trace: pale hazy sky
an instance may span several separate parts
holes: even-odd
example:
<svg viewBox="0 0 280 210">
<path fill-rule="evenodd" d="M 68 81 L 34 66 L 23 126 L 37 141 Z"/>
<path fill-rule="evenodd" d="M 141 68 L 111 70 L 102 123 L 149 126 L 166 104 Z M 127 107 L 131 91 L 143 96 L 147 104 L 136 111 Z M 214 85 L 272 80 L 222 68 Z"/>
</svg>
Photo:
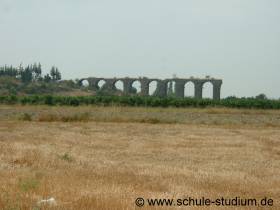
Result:
<svg viewBox="0 0 280 210">
<path fill-rule="evenodd" d="M 40 61 L 45 69 L 49 69 L 53 65 L 57 65 L 65 79 L 93 76 L 109 77 L 140 76 L 168 78 L 175 74 L 179 77 L 187 77 L 192 76 L 203 77 L 207 75 L 223 79 L 222 98 L 229 95 L 244 96 L 254 96 L 260 93 L 266 93 L 269 97 L 280 98 L 280 0 L 117 0 L 28 0 L 0 0 L 0 65 L 11 64 L 16 66 L 21 63 L 26 64 Z"/>
</svg>

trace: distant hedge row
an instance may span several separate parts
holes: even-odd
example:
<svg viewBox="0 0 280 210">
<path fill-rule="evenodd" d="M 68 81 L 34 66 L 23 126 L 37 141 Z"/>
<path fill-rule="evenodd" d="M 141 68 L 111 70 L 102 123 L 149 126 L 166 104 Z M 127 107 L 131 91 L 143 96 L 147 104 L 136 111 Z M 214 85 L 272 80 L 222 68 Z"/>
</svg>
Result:
<svg viewBox="0 0 280 210">
<path fill-rule="evenodd" d="M 247 108 L 270 109 L 280 109 L 280 100 L 254 99 L 256 98 L 230 98 L 218 100 L 205 99 L 183 98 L 163 98 L 148 96 L 149 97 L 135 96 L 61 96 L 43 95 L 21 96 L 9 95 L 11 96 L 0 96 L 0 104 L 6 104 L 39 105 L 65 105 L 69 106 L 90 105 L 111 106 L 109 105 L 126 106 L 133 106 L 156 107 L 217 107 Z"/>
</svg>

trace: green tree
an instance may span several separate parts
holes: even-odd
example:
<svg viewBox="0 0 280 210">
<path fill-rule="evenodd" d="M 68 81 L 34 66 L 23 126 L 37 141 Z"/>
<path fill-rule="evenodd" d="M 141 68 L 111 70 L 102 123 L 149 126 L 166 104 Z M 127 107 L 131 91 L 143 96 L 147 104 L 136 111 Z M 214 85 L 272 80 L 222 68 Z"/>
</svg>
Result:
<svg viewBox="0 0 280 210">
<path fill-rule="evenodd" d="M 43 81 L 49 83 L 52 79 L 50 75 L 48 74 L 47 73 L 44 77 Z"/>
<path fill-rule="evenodd" d="M 28 65 L 27 67 L 20 72 L 21 80 L 23 83 L 27 83 L 31 82 L 33 77 L 32 74 L 32 68 Z"/>
<path fill-rule="evenodd" d="M 61 80 L 61 74 L 58 69 L 58 68 L 55 69 L 56 78 L 57 82 L 59 80 Z"/>
<path fill-rule="evenodd" d="M 258 99 L 265 100 L 267 99 L 267 96 L 264 94 L 262 93 L 258 95 L 254 98 Z"/>
<path fill-rule="evenodd" d="M 53 66 L 50 71 L 50 75 L 52 80 L 55 80 L 56 72 L 55 70 L 57 69 Z"/>
<path fill-rule="evenodd" d="M 57 67 L 53 66 L 50 71 L 50 75 L 53 81 L 56 81 L 61 80 L 61 74 L 58 69 Z"/>
<path fill-rule="evenodd" d="M 19 73 L 18 69 L 12 66 L 9 66 L 5 65 L 4 67 L 0 67 L 0 76 L 5 76 L 16 77 Z"/>
<path fill-rule="evenodd" d="M 40 62 L 37 66 L 36 62 L 33 66 L 33 70 L 35 74 L 35 79 L 36 81 L 40 80 L 42 72 L 42 68 Z"/>
</svg>

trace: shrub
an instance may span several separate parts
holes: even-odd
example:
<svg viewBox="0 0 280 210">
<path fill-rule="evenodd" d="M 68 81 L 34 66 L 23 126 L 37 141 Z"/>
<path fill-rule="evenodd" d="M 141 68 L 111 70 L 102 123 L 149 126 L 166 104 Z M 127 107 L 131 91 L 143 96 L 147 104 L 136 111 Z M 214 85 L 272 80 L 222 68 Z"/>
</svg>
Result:
<svg viewBox="0 0 280 210">
<path fill-rule="evenodd" d="M 71 115 L 63 115 L 47 114 L 43 114 L 38 117 L 38 121 L 43 122 L 77 122 L 85 122 L 90 121 L 90 114 L 86 112 L 87 113 L 82 113 Z"/>
<path fill-rule="evenodd" d="M 241 98 L 229 97 L 224 99 L 218 100 L 205 99 L 185 98 L 163 98 L 151 96 L 111 96 L 107 95 L 87 96 L 59 96 L 45 95 L 21 96 L 11 95 L 9 96 L 0 96 L 0 103 L 5 104 L 14 104 L 18 103 L 25 104 L 34 104 L 57 105 L 77 106 L 82 105 L 96 105 L 107 106 L 111 105 L 122 106 L 136 106 L 159 107 L 214 107 L 218 106 L 223 107 L 241 108 L 245 108 L 252 109 L 250 108 L 267 109 L 280 109 L 280 100 L 259 99 L 253 98 Z"/>
<path fill-rule="evenodd" d="M 83 113 L 81 114 L 76 114 L 72 116 L 63 116 L 61 117 L 61 121 L 66 122 L 86 122 L 90 120 L 90 116 L 89 113 Z"/>
<path fill-rule="evenodd" d="M 69 153 L 65 153 L 61 156 L 60 157 L 61 159 L 68 162 L 72 162 L 73 160 L 73 159 L 70 155 Z"/>
<path fill-rule="evenodd" d="M 51 114 L 43 114 L 38 117 L 38 121 L 43 122 L 50 122 L 59 121 L 59 119 L 57 115 Z"/>
<path fill-rule="evenodd" d="M 47 95 L 46 97 L 45 95 L 45 104 L 48 105 L 54 105 L 53 97 L 51 95 Z"/>
<path fill-rule="evenodd" d="M 29 178 L 25 179 L 20 179 L 19 182 L 19 188 L 24 192 L 25 192 L 36 189 L 39 185 L 39 181 L 33 178 Z"/>
<path fill-rule="evenodd" d="M 26 121 L 32 121 L 32 116 L 31 115 L 27 113 L 23 113 L 23 114 L 19 116 L 19 120 Z"/>
</svg>

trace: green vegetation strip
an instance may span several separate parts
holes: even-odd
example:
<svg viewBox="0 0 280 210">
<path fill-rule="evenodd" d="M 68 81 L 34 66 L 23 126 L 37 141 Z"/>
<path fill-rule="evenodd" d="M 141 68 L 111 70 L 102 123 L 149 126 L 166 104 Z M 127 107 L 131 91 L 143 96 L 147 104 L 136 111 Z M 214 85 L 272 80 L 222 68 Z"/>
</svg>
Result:
<svg viewBox="0 0 280 210">
<path fill-rule="evenodd" d="M 244 108 L 272 109 L 280 109 L 280 100 L 257 99 L 255 98 L 229 98 L 218 100 L 205 99 L 183 98 L 164 98 L 152 97 L 130 96 L 59 96 L 45 95 L 19 96 L 12 95 L 8 96 L 0 96 L 0 104 L 11 104 L 34 105 L 60 105 L 73 106 L 86 105 L 109 106 L 113 105 L 116 106 L 131 106 L 154 107 L 221 107 Z"/>
</svg>

